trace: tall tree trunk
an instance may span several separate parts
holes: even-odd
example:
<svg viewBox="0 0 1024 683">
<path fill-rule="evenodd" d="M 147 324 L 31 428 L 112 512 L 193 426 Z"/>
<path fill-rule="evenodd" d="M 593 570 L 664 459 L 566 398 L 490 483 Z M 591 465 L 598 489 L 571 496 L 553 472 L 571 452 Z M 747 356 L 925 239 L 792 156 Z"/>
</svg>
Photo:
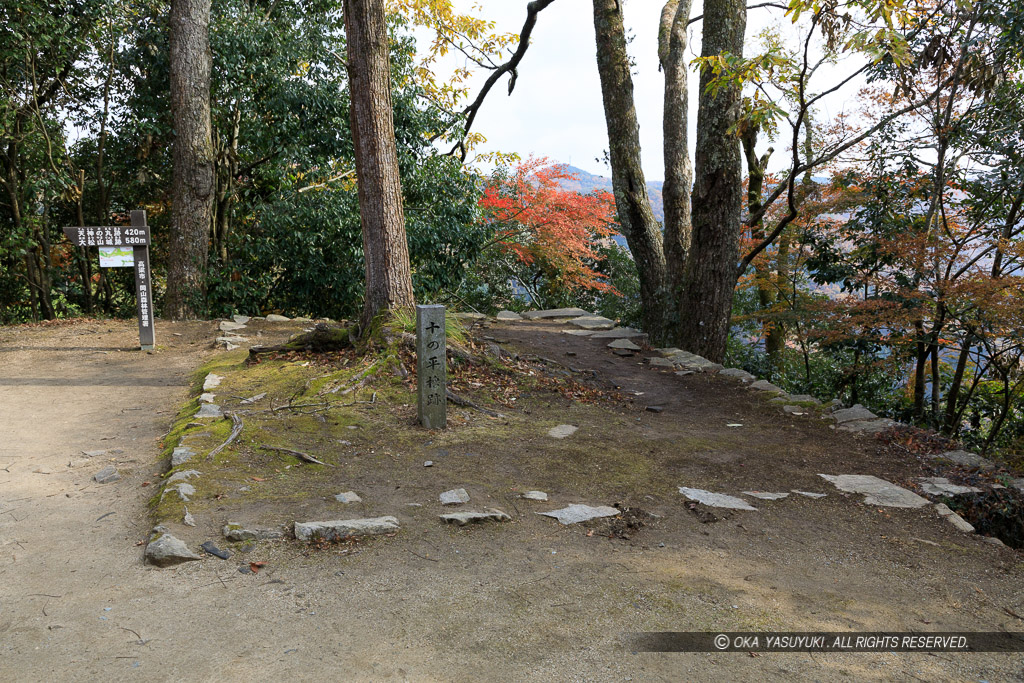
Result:
<svg viewBox="0 0 1024 683">
<path fill-rule="evenodd" d="M 608 136 L 613 188 L 620 227 L 632 254 L 639 275 L 643 325 L 652 340 L 662 341 L 665 335 L 663 313 L 664 307 L 666 266 L 661 233 L 649 201 L 641 160 L 639 129 L 633 97 L 633 89 L 620 0 L 593 0 L 594 20 L 597 48 L 597 64 L 600 77 Z"/>
<path fill-rule="evenodd" d="M 736 84 L 726 86 L 711 94 L 706 87 L 713 76 L 709 68 L 701 71 L 695 158 L 695 180 L 693 192 L 692 239 L 687 258 L 685 288 L 680 308 L 683 313 L 678 343 L 685 349 L 719 363 L 724 359 L 730 324 L 732 303 L 737 271 L 743 194 L 740 142 L 735 128 L 741 112 L 741 87 Z M 706 0 L 704 4 L 702 56 L 709 57 L 725 55 L 742 56 L 746 21 L 746 6 L 744 0 Z"/>
<path fill-rule="evenodd" d="M 365 278 L 366 288 L 363 316 L 364 327 L 382 311 L 414 306 L 414 302 L 392 109 L 388 37 L 383 0 L 345 0 L 344 6 L 347 41 L 348 68 L 351 96 L 351 125 L 354 140 L 359 202 L 365 260 Z"/>
<path fill-rule="evenodd" d="M 687 26 L 693 0 L 670 0 L 663 7 L 659 32 L 659 60 L 664 76 L 663 148 L 665 175 L 663 190 L 664 212 L 664 251 L 666 266 L 666 293 L 663 318 L 670 338 L 680 324 L 678 304 L 685 286 L 685 263 L 691 237 L 691 191 L 693 175 L 688 146 L 688 66 L 686 58 Z"/>
<path fill-rule="evenodd" d="M 192 319 L 205 310 L 205 280 L 213 206 L 214 187 L 210 105 L 210 82 L 212 61 L 209 43 L 210 0 L 172 0 L 170 12 L 170 70 L 171 110 L 175 131 L 173 158 L 172 221 L 168 254 L 167 290 L 164 303 L 164 315 L 172 319 Z"/>
</svg>

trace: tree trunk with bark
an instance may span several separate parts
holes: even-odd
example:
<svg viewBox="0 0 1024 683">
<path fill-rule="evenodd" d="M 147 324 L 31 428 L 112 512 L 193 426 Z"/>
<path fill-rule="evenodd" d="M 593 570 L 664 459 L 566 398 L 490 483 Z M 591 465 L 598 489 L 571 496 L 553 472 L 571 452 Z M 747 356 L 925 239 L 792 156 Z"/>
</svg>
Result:
<svg viewBox="0 0 1024 683">
<path fill-rule="evenodd" d="M 172 221 L 168 254 L 167 288 L 163 310 L 165 316 L 174 319 L 193 319 L 205 311 L 205 280 L 213 206 L 214 183 L 213 168 L 214 157 L 211 132 L 210 83 L 212 60 L 209 43 L 210 0 L 172 0 L 170 12 L 170 70 L 171 110 L 175 131 L 173 158 Z"/>
<path fill-rule="evenodd" d="M 388 36 L 383 0 L 345 0 L 344 5 L 351 100 L 351 126 L 354 140 L 359 202 L 365 260 L 365 279 L 366 289 L 363 316 L 364 328 L 382 311 L 412 307 L 414 302 L 392 109 Z"/>
<path fill-rule="evenodd" d="M 666 266 L 661 231 L 650 204 L 642 166 L 638 124 L 634 102 L 632 81 L 620 0 L 594 0 L 593 5 L 597 47 L 597 64 L 600 77 L 608 136 L 613 189 L 620 227 L 635 261 L 640 281 L 643 325 L 652 340 L 661 341 L 665 335 L 663 313 L 664 307 Z"/>
<path fill-rule="evenodd" d="M 664 250 L 666 266 L 666 298 L 664 308 L 665 324 L 669 339 L 680 325 L 678 305 L 685 285 L 685 265 L 691 237 L 691 191 L 693 175 L 688 146 L 688 65 L 686 57 L 687 28 L 693 0 L 670 0 L 663 7 L 659 31 L 659 60 L 664 76 L 663 149 L 665 176 L 663 191 L 664 213 Z"/>
<path fill-rule="evenodd" d="M 686 285 L 680 306 L 681 320 L 679 342 L 682 348 L 720 363 L 724 357 L 730 324 L 732 303 L 738 263 L 743 193 L 740 143 L 736 128 L 741 111 L 741 87 L 737 84 L 725 85 L 713 94 L 706 89 L 713 74 L 705 67 L 701 73 L 695 157 L 695 181 L 693 190 L 692 237 L 686 265 Z M 743 0 L 706 0 L 704 6 L 702 56 L 742 55 L 746 20 L 746 6 Z"/>
</svg>

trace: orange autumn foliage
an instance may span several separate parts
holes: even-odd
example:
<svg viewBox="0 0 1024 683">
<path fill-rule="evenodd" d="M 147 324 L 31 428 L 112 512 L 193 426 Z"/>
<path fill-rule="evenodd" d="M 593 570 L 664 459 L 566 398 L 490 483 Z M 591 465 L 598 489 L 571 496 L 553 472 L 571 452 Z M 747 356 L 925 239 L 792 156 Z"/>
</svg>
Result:
<svg viewBox="0 0 1024 683">
<path fill-rule="evenodd" d="M 582 288 L 617 293 L 608 281 L 588 264 L 597 262 L 602 258 L 595 249 L 599 244 L 617 234 L 614 221 L 615 210 L 614 197 L 608 191 L 583 194 L 562 189 L 560 181 L 578 179 L 564 165 L 552 164 L 545 158 L 531 158 L 510 169 L 499 171 L 489 179 L 480 202 L 486 220 L 497 228 L 493 245 L 511 254 L 522 263 L 535 266 L 564 287 L 570 289 Z"/>
</svg>

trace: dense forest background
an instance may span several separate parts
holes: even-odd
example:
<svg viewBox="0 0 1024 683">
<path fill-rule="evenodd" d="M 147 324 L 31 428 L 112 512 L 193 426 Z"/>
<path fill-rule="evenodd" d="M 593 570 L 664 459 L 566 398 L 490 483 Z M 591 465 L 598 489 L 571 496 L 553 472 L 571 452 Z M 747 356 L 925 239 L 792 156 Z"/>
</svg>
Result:
<svg viewBox="0 0 1024 683">
<path fill-rule="evenodd" d="M 464 73 L 443 81 L 429 67 L 443 45 L 459 45 L 488 69 L 486 55 L 508 54 L 518 37 L 494 35 L 488 22 L 442 12 L 446 2 L 396 1 L 388 4 L 393 112 L 413 286 L 416 299 L 483 311 L 576 305 L 649 330 L 657 342 L 680 343 L 674 331 L 704 312 L 694 282 L 704 258 L 741 266 L 716 278 L 729 286 L 725 358 L 794 392 L 841 398 L 1017 458 L 1024 452 L 1024 291 L 1022 287 L 1024 204 L 1024 18 L 1009 2 L 792 2 L 782 14 L 798 27 L 790 37 L 765 29 L 736 56 L 725 51 L 682 65 L 690 4 L 666 2 L 663 62 L 667 96 L 686 92 L 687 70 L 699 71 L 703 122 L 717 99 L 732 92 L 734 120 L 700 126 L 693 155 L 684 139 L 666 153 L 666 183 L 642 180 L 648 192 L 624 193 L 640 152 L 612 136 L 609 179 L 542 159 L 490 158 L 487 166 L 465 162 L 476 133 L 467 134 Z M 79 316 L 132 316 L 135 302 L 130 269 L 98 269 L 95 253 L 73 247 L 61 236 L 63 226 L 124 224 L 130 209 L 144 208 L 153 232 L 153 262 L 158 311 L 166 288 L 175 125 L 171 115 L 167 3 L 155 0 L 16 0 L 0 7 L 0 324 Z M 277 313 L 339 319 L 357 318 L 363 303 L 364 267 L 341 0 L 224 0 L 213 3 L 209 30 L 214 196 L 202 301 L 193 302 L 204 317 Z M 628 58 L 615 3 L 594 0 L 600 57 Z M 852 115 L 821 117 L 817 98 L 851 82 Z M 605 81 L 609 131 L 635 104 L 607 96 L 627 92 Z M 819 83 L 821 64 L 852 64 L 850 81 Z M 740 173 L 706 168 L 716 149 L 727 150 Z M 413 26 L 434 26 L 440 39 L 427 48 L 412 39 Z M 633 248 L 654 236 L 661 266 Z M 732 226 L 715 234 L 716 214 Z M 728 194 L 737 200 L 733 208 L 715 203 Z M 666 132 L 687 124 L 670 120 L 666 107 Z M 711 252 L 709 235 L 727 238 Z"/>
</svg>

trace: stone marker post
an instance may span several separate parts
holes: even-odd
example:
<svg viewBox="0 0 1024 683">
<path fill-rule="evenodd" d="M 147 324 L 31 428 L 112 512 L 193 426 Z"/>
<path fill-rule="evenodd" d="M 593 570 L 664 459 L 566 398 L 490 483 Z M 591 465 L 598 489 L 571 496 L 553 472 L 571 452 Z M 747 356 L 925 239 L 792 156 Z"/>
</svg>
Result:
<svg viewBox="0 0 1024 683">
<path fill-rule="evenodd" d="M 445 309 L 444 305 L 417 305 L 416 336 L 418 395 L 418 418 L 421 425 L 429 429 L 442 429 L 446 427 L 446 352 Z"/>
</svg>

